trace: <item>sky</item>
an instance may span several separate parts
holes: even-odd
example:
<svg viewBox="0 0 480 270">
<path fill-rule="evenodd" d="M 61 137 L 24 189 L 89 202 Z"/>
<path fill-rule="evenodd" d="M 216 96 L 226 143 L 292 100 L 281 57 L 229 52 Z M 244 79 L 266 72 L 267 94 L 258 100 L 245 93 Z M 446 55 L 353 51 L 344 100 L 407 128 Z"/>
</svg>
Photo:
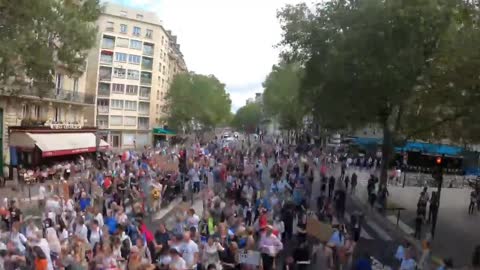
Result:
<svg viewBox="0 0 480 270">
<path fill-rule="evenodd" d="M 156 12 L 166 29 L 170 29 L 176 35 L 189 70 L 202 74 L 213 74 L 225 84 L 232 100 L 232 112 L 245 104 L 246 99 L 254 97 L 256 92 L 263 92 L 262 83 L 270 71 L 272 66 L 278 62 L 279 49 L 273 47 L 281 40 L 281 31 L 279 23 L 276 17 L 276 10 L 287 4 L 295 4 L 302 0 L 164 0 L 106 0 L 140 9 Z"/>
</svg>

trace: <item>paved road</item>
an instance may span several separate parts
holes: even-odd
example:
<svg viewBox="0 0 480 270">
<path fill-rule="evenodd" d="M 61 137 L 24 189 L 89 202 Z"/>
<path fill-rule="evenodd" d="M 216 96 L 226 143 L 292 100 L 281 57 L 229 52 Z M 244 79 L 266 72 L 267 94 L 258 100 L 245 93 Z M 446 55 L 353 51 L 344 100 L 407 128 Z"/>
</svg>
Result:
<svg viewBox="0 0 480 270">
<path fill-rule="evenodd" d="M 433 250 L 434 254 L 443 258 L 452 258 L 455 265 L 461 266 L 470 264 L 473 250 L 476 245 L 480 245 L 480 234 L 478 231 L 478 225 L 480 222 L 480 213 L 470 216 L 467 211 L 471 189 L 442 188 L 440 207 L 435 237 L 433 241 Z M 406 226 L 406 232 L 414 232 L 417 203 L 422 188 L 418 187 L 405 187 L 389 186 L 389 201 L 407 209 L 401 213 L 401 220 Z M 359 175 L 359 188 L 360 194 L 365 201 L 367 180 L 369 176 L 369 172 L 361 172 Z M 425 225 L 423 229 L 423 235 L 430 231 L 430 225 Z M 429 192 L 437 189 L 429 188 Z"/>
</svg>

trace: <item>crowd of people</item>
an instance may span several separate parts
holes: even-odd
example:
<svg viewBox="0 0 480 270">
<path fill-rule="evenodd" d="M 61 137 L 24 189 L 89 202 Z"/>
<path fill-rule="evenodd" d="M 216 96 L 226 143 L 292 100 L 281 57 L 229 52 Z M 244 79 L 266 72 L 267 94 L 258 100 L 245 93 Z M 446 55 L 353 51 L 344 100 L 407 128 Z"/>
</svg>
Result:
<svg viewBox="0 0 480 270">
<path fill-rule="evenodd" d="M 158 269 L 182 270 L 191 269 L 290 269 L 372 269 L 372 261 L 367 254 L 354 256 L 361 229 L 362 215 L 353 216 L 349 224 L 344 223 L 347 195 L 355 192 L 357 175 L 347 175 L 343 169 L 340 177 L 335 179 L 334 160 L 317 149 L 301 154 L 289 145 L 271 142 L 254 143 L 237 141 L 226 146 L 216 141 L 203 145 L 196 143 L 168 149 L 145 149 L 140 152 L 127 151 L 119 155 L 109 155 L 96 160 L 81 159 L 71 166 L 62 166 L 57 180 L 53 180 L 46 191 L 44 187 L 39 203 L 41 211 L 40 224 L 35 217 L 26 218 L 15 200 L 6 201 L 0 210 L 3 220 L 0 245 L 0 270 L 21 269 L 49 270 L 58 269 L 127 269 L 131 270 Z M 180 197 L 188 205 L 195 200 L 201 200 L 203 208 L 187 207 L 175 210 L 172 224 L 159 223 L 151 218 L 162 207 L 169 204 L 176 197 Z M 312 218 L 327 225 L 333 230 L 326 239 L 312 236 L 307 225 Z M 320 193 L 314 196 L 312 189 L 315 176 L 320 178 Z M 413 270 L 411 260 L 402 260 L 400 270 Z"/>
</svg>

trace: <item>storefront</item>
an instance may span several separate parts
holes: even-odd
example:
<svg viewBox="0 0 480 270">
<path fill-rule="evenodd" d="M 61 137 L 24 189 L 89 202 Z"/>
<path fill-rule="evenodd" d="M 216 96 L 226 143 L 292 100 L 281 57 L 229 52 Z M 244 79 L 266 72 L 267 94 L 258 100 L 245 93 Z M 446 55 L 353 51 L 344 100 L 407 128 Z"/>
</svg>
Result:
<svg viewBox="0 0 480 270">
<path fill-rule="evenodd" d="M 176 135 L 175 132 L 172 131 L 167 129 L 161 128 L 153 128 L 152 132 L 153 134 L 153 139 L 154 145 L 156 145 L 161 142 L 164 141 L 168 141 L 169 139 L 170 138 Z"/>
<path fill-rule="evenodd" d="M 102 139 L 96 137 L 96 128 L 90 128 L 64 125 L 66 126 L 31 127 L 9 127 L 10 164 L 13 166 L 22 165 L 28 167 L 43 164 L 52 159 L 56 159 L 60 157 L 71 157 L 76 155 L 96 152 L 97 150 L 104 151 L 108 149 L 109 145 Z"/>
</svg>

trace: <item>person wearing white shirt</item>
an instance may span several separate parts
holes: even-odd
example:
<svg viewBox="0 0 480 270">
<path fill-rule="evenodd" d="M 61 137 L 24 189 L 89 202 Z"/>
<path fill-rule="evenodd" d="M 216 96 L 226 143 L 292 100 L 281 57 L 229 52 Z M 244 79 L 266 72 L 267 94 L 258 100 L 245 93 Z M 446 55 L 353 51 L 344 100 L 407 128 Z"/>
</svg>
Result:
<svg viewBox="0 0 480 270">
<path fill-rule="evenodd" d="M 84 223 L 84 219 L 81 216 L 77 218 L 77 222 L 75 225 L 74 235 L 81 240 L 88 242 L 88 229 Z"/>
<path fill-rule="evenodd" d="M 184 259 L 187 266 L 188 267 L 184 269 L 194 269 L 198 262 L 199 256 L 199 250 L 198 246 L 195 242 L 191 240 L 189 231 L 188 232 L 184 234 L 184 240 L 181 246 L 181 252 L 182 256 Z"/>
<path fill-rule="evenodd" d="M 38 193 L 39 191 L 38 199 L 39 197 L 39 207 L 42 209 L 45 205 L 45 200 L 47 192 L 45 187 L 44 185 L 40 185 L 39 189 Z"/>
<path fill-rule="evenodd" d="M 188 212 L 188 216 L 186 222 L 187 220 L 188 229 L 195 227 L 198 231 L 198 226 L 200 219 L 198 215 L 196 215 L 195 211 L 192 207 Z"/>
<path fill-rule="evenodd" d="M 181 257 L 179 252 L 177 249 L 173 248 L 171 248 L 169 252 L 170 257 L 169 268 L 169 269 L 174 270 L 183 270 L 187 269 L 187 265 L 185 260 Z"/>
<path fill-rule="evenodd" d="M 17 226 L 12 226 L 12 230 L 9 236 L 9 239 L 23 255 L 24 251 L 25 253 L 26 248 L 25 246 L 27 242 L 27 238 L 21 233 L 18 230 Z"/>
</svg>

